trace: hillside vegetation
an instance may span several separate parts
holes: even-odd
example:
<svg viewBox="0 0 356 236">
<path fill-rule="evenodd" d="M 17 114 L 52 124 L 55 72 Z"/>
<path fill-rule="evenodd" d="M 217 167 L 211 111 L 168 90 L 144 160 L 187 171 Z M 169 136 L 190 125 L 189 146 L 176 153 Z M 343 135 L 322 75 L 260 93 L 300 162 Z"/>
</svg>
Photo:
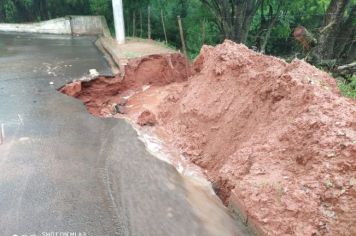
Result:
<svg viewBox="0 0 356 236">
<path fill-rule="evenodd" d="M 216 45 L 226 39 L 245 44 L 256 51 L 285 58 L 288 62 L 295 58 L 303 58 L 312 64 L 334 73 L 337 66 L 354 62 L 356 57 L 356 0 L 298 0 L 294 1 L 274 0 L 165 0 L 123 0 L 126 32 L 128 36 L 146 38 L 162 41 L 176 48 L 181 48 L 181 42 L 177 20 L 177 16 L 181 17 L 188 53 L 191 58 L 195 58 L 203 44 Z M 104 15 L 113 31 L 113 23 L 112 4 L 110 0 L 0 0 L 0 22 L 34 22 L 69 15 Z M 355 93 L 352 77 L 354 70 L 347 74 L 342 76 L 346 79 L 341 84 L 342 91 L 351 96 Z"/>
</svg>

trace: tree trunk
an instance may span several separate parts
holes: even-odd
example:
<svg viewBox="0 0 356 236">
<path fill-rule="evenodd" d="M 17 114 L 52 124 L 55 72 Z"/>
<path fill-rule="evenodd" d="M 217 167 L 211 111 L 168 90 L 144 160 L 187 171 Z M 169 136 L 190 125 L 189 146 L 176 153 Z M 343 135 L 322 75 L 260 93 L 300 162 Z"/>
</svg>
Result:
<svg viewBox="0 0 356 236">
<path fill-rule="evenodd" d="M 331 0 L 329 6 L 325 15 L 325 20 L 324 25 L 320 32 L 317 49 L 317 52 L 321 59 L 330 59 L 334 58 L 334 49 L 337 38 L 341 24 L 343 19 L 343 15 L 350 0 Z"/>
<path fill-rule="evenodd" d="M 274 27 L 276 20 L 277 19 L 273 20 L 266 31 L 264 38 L 263 36 L 262 44 L 260 50 L 260 52 L 264 54 L 266 51 L 267 44 L 271 34 L 272 28 Z"/>
<path fill-rule="evenodd" d="M 345 61 L 347 61 L 347 55 L 349 55 L 353 45 L 355 41 L 356 29 L 355 21 L 356 17 L 356 5 L 354 5 L 351 9 L 348 17 L 344 22 L 340 28 L 339 30 L 337 43 L 335 45 L 334 52 L 334 56 L 341 59 Z"/>
<path fill-rule="evenodd" d="M 233 30 L 233 36 L 231 39 L 235 40 L 235 41 L 244 43 L 248 40 L 247 39 L 252 21 L 260 4 L 261 4 L 261 0 L 255 1 L 256 0 L 243 1 L 245 0 L 240 0 L 235 3 L 233 7 L 233 11 L 236 15 L 232 15 L 232 19 L 235 19 Z"/>
<path fill-rule="evenodd" d="M 273 7 L 270 3 L 269 7 L 268 18 L 267 20 L 266 17 L 264 13 L 264 0 L 262 0 L 261 7 L 260 6 L 261 18 L 260 25 L 258 33 L 256 39 L 256 44 L 257 48 L 261 53 L 265 53 L 268 41 L 270 37 L 271 33 L 272 30 L 276 23 L 284 2 L 280 1 L 277 7 L 276 12 L 274 12 Z"/>
<path fill-rule="evenodd" d="M 34 14 L 38 16 L 39 16 L 40 20 L 47 20 L 48 18 L 48 8 L 47 1 L 45 0 L 34 0 L 33 5 L 34 5 L 34 9 L 37 14 Z"/>
<path fill-rule="evenodd" d="M 212 11 L 216 18 L 217 24 L 219 27 L 221 32 L 224 34 L 225 38 L 231 39 L 237 42 L 246 43 L 250 27 L 253 19 L 260 4 L 262 0 L 248 0 L 250 1 L 242 0 L 201 0 L 204 5 L 205 5 Z"/>
<path fill-rule="evenodd" d="M 356 42 L 355 38 L 356 30 L 355 24 L 356 10 L 355 4 L 349 7 L 348 6 L 349 0 L 331 0 L 325 16 L 325 21 L 322 28 L 319 32 L 317 41 L 313 40 L 312 37 L 308 37 L 308 31 L 303 27 L 297 27 L 294 32 L 294 35 L 299 42 L 301 42 L 308 53 L 306 57 L 307 61 L 313 64 L 317 64 L 321 66 L 332 67 L 336 64 L 344 64 L 355 60 L 355 52 Z M 345 13 L 349 8 L 348 16 L 344 17 Z M 316 47 L 312 48 L 315 41 Z M 303 33 L 301 29 L 305 30 Z"/>
<path fill-rule="evenodd" d="M 5 22 L 5 16 L 3 3 L 1 3 L 0 8 L 0 22 Z"/>
<path fill-rule="evenodd" d="M 355 61 L 356 55 L 356 41 L 355 39 L 350 47 L 350 49 L 348 55 L 346 59 L 346 62 L 350 62 Z"/>
</svg>

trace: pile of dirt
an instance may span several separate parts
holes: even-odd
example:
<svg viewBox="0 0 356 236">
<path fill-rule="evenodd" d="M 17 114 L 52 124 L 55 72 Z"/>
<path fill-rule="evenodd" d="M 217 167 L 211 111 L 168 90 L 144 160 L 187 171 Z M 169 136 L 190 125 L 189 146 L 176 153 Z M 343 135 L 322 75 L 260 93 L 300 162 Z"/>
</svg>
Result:
<svg viewBox="0 0 356 236">
<path fill-rule="evenodd" d="M 219 194 L 225 202 L 232 192 L 240 199 L 247 210 L 250 217 L 259 223 L 263 231 L 272 235 L 356 235 L 356 188 L 355 183 L 356 165 L 356 109 L 355 102 L 340 96 L 334 79 L 327 74 L 302 61 L 296 60 L 289 64 L 279 59 L 258 54 L 241 45 L 228 41 L 216 47 L 204 47 L 194 66 L 196 73 L 187 86 L 179 95 L 179 101 L 161 104 L 159 116 L 160 122 L 175 140 L 170 140 L 178 147 L 196 164 L 207 170 L 208 177 L 219 186 Z"/>
<path fill-rule="evenodd" d="M 187 159 L 204 169 L 221 199 L 227 204 L 230 199 L 238 199 L 239 204 L 261 231 L 267 235 L 356 235 L 356 105 L 355 101 L 340 96 L 334 79 L 327 74 L 300 60 L 296 60 L 289 64 L 279 59 L 254 52 L 243 45 L 226 41 L 215 47 L 204 46 L 199 56 L 193 64 L 192 75 L 187 81 L 184 59 L 178 57 L 180 73 L 163 59 L 159 64 L 161 74 L 150 74 L 135 62 L 130 62 L 124 79 L 100 79 L 91 82 L 91 91 L 87 90 L 83 84 L 80 92 L 74 95 L 79 98 L 86 98 L 85 103 L 103 104 L 102 108 L 109 107 L 125 97 L 128 101 L 124 104 L 127 110 L 126 116 L 136 121 L 138 117 L 154 117 L 153 128 L 171 148 L 177 148 Z M 113 84 L 104 85 L 107 91 L 102 91 L 102 80 L 110 80 Z M 176 75 L 169 80 L 165 77 L 167 70 Z M 136 92 L 127 97 L 127 92 L 133 89 Z M 101 100 L 100 90 L 104 95 L 106 103 Z M 150 68 L 148 59 L 143 58 L 148 63 L 146 68 Z M 107 101 L 111 94 L 114 99 Z"/>
</svg>

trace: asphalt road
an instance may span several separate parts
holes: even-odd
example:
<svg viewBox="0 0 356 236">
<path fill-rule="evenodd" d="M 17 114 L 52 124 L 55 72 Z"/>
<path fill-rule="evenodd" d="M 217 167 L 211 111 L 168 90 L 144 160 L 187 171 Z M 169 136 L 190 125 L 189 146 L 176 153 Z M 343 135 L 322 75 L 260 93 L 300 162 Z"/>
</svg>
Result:
<svg viewBox="0 0 356 236">
<path fill-rule="evenodd" d="M 184 180 L 173 167 L 157 159 L 149 154 L 129 124 L 122 120 L 100 119 L 89 115 L 81 102 L 56 92 L 57 88 L 88 73 L 89 69 L 95 68 L 101 73 L 110 74 L 110 70 L 99 51 L 93 46 L 94 38 L 86 37 L 74 38 L 67 36 L 0 34 L 0 120 L 4 133 L 4 139 L 0 147 L 0 235 L 47 235 L 52 232 L 73 232 L 77 235 L 103 236 L 110 235 L 150 235 L 154 236 L 177 235 L 241 235 L 231 219 L 225 215 L 224 209 L 211 208 L 210 201 L 200 202 L 200 209 L 192 206 L 191 195 Z M 217 226 L 212 225 L 201 217 L 202 213 L 215 215 Z"/>
</svg>

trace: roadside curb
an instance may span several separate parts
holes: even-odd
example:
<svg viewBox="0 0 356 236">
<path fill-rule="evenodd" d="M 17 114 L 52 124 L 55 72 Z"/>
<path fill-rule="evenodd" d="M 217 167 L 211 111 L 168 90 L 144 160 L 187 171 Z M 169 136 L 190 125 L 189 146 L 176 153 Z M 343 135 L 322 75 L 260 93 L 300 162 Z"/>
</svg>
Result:
<svg viewBox="0 0 356 236">
<path fill-rule="evenodd" d="M 104 47 L 103 41 L 102 38 L 104 37 L 99 37 L 95 42 L 95 46 L 99 49 L 104 56 L 110 67 L 113 75 L 121 74 L 120 73 L 119 61 L 117 59 L 115 60 L 113 56 L 107 49 L 107 47 Z"/>
<path fill-rule="evenodd" d="M 120 54 L 118 50 L 115 49 L 115 45 L 116 43 L 112 37 L 106 37 L 100 36 L 102 37 L 99 37 L 96 43 L 96 44 L 100 51 L 100 46 L 104 50 L 101 50 L 104 54 L 105 54 L 109 64 L 116 64 L 113 66 L 117 68 L 118 69 L 117 73 L 114 72 L 115 69 L 113 69 L 113 74 L 121 73 L 119 74 L 123 76 L 125 69 L 124 69 L 127 64 L 127 60 L 120 58 Z"/>
</svg>

